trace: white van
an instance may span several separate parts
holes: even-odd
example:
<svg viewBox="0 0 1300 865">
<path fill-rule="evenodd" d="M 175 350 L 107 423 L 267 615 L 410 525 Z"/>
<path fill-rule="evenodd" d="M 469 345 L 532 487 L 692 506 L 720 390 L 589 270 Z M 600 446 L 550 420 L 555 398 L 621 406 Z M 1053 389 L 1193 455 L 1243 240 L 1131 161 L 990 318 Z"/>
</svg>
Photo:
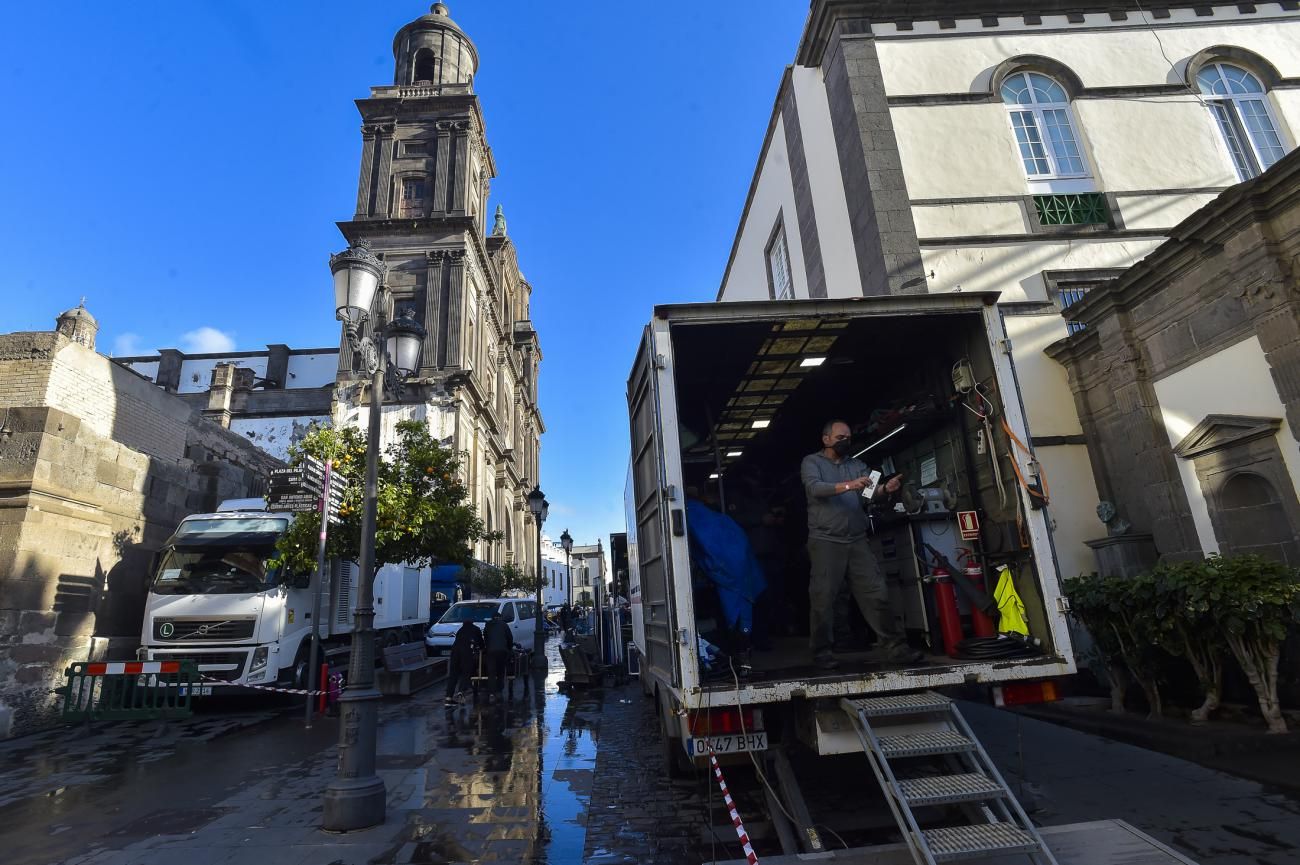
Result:
<svg viewBox="0 0 1300 865">
<path fill-rule="evenodd" d="M 536 624 L 537 606 L 534 600 L 511 598 L 463 600 L 452 605 L 437 622 L 428 629 L 425 642 L 432 654 L 440 654 L 450 649 L 457 631 L 466 620 L 476 623 L 481 630 L 495 611 L 500 610 L 503 619 L 511 629 L 513 642 L 528 650 L 532 649 Z"/>
</svg>

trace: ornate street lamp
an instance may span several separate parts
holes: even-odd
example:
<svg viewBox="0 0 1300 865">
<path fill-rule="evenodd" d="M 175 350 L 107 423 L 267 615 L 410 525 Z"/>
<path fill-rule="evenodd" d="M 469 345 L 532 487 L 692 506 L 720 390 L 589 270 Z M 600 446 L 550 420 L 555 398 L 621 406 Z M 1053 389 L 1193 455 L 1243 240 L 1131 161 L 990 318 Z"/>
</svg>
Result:
<svg viewBox="0 0 1300 865">
<path fill-rule="evenodd" d="M 350 347 L 362 356 L 370 381 L 370 402 L 359 565 L 359 594 L 355 613 L 346 686 L 340 700 L 340 750 L 338 774 L 324 791 L 323 828 L 334 831 L 350 831 L 383 823 L 385 815 L 385 784 L 375 773 L 379 691 L 374 687 L 375 655 L 374 615 L 375 537 L 377 518 L 377 482 L 384 390 L 400 398 L 403 380 L 417 370 L 425 331 L 408 310 L 390 326 L 386 321 L 387 298 L 384 263 L 370 251 L 368 242 L 360 240 L 346 250 L 330 258 L 330 267 L 334 277 L 336 316 L 344 325 Z M 372 307 L 376 312 L 371 330 L 375 337 L 361 335 L 362 326 L 369 320 Z"/>
<path fill-rule="evenodd" d="M 545 669 L 547 665 L 545 653 L 545 634 L 542 619 L 543 598 L 542 594 L 541 563 L 541 542 L 542 526 L 549 514 L 549 504 L 538 485 L 527 496 L 528 507 L 534 518 L 536 529 L 536 565 L 535 569 L 537 614 L 535 620 L 533 659 L 534 668 Z"/>
<path fill-rule="evenodd" d="M 562 533 L 560 540 L 561 546 L 566 555 L 566 577 L 568 581 L 566 595 L 566 603 L 570 603 L 572 596 L 572 575 L 570 561 L 570 555 L 573 545 L 573 540 L 566 527 Z"/>
</svg>

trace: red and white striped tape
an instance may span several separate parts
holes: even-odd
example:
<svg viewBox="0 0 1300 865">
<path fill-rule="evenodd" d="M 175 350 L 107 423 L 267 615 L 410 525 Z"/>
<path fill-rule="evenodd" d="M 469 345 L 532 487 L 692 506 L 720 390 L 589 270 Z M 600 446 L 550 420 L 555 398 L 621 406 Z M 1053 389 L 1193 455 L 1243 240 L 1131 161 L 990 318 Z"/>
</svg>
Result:
<svg viewBox="0 0 1300 865">
<path fill-rule="evenodd" d="M 732 821 L 749 865 L 757 865 L 759 860 L 754 851 L 735 804 L 729 793 L 722 771 L 711 746 L 709 752 L 709 760 L 720 787 Z"/>
<path fill-rule="evenodd" d="M 239 687 L 271 692 L 296 695 L 317 696 L 328 693 L 328 691 L 284 688 L 279 687 L 241 683 L 233 683 L 199 673 L 199 678 L 207 682 L 233 687 Z"/>
<path fill-rule="evenodd" d="M 179 673 L 181 665 L 179 661 L 145 661 L 143 662 L 115 662 L 89 663 L 85 665 L 82 671 L 84 675 L 98 676 L 109 675 L 131 675 L 169 673 Z"/>
</svg>

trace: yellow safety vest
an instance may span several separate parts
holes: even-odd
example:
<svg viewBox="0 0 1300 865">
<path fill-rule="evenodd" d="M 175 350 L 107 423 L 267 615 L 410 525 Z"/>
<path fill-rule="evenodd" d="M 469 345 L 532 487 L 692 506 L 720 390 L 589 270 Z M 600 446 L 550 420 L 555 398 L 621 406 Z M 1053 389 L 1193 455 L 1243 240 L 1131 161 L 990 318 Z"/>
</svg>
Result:
<svg viewBox="0 0 1300 865">
<path fill-rule="evenodd" d="M 1015 588 L 1010 569 L 1006 564 L 998 567 L 999 577 L 994 593 L 1000 616 L 998 630 L 1003 633 L 1016 633 L 1027 636 L 1029 632 L 1025 618 L 1025 606 Z"/>
</svg>

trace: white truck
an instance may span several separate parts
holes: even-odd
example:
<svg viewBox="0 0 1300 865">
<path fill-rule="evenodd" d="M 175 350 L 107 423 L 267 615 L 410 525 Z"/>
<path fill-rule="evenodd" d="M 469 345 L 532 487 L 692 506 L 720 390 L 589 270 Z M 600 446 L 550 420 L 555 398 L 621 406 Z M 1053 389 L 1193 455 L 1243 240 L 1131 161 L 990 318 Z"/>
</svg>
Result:
<svg viewBox="0 0 1300 865">
<path fill-rule="evenodd" d="M 331 561 L 322 586 L 314 574 L 284 574 L 269 565 L 277 538 L 289 527 L 293 514 L 268 512 L 262 499 L 224 501 L 216 513 L 186 516 L 158 554 L 144 614 L 140 654 L 144 660 L 194 660 L 203 679 L 194 692 L 203 696 L 227 686 L 280 684 L 303 688 L 307 680 L 314 592 L 320 591 L 322 660 L 333 650 L 345 649 L 351 633 L 358 589 L 359 570 L 355 562 Z M 375 627 L 380 647 L 421 641 L 430 611 L 431 569 L 384 564 L 375 577 Z"/>
<path fill-rule="evenodd" d="M 865 753 L 910 858 L 919 864 L 1016 852 L 1050 863 L 1052 855 L 951 700 L 933 689 L 961 685 L 1009 703 L 1051 699 L 1055 679 L 1076 671 L 1055 561 L 1041 471 L 1032 454 L 1014 369 L 994 293 L 960 293 L 833 300 L 659 305 L 643 335 L 627 385 L 632 453 L 625 493 L 633 631 L 642 688 L 657 703 L 668 771 L 685 774 L 712 758 L 761 764 L 769 818 L 787 855 L 828 854 L 799 785 L 797 767 L 813 756 Z M 924 660 L 900 665 L 885 664 L 861 644 L 844 647 L 836 670 L 816 666 L 809 645 L 805 495 L 799 476 L 801 459 L 821 447 L 822 425 L 840 417 L 854 429 L 854 451 L 886 475 L 902 473 L 903 494 L 871 515 L 871 543 L 888 585 L 892 613 Z M 753 633 L 745 634 L 693 544 L 691 514 L 703 507 L 729 514 L 745 530 L 768 582 L 752 605 Z M 1030 639 L 947 640 L 941 626 L 973 628 L 978 600 L 945 603 L 936 551 L 955 568 L 964 550 L 967 575 L 993 581 L 1005 570 L 1024 605 Z M 1150 862 L 1184 861 L 1162 847 Z M 852 642 L 853 621 L 838 629 Z M 854 608 L 846 595 L 836 606 Z"/>
</svg>

